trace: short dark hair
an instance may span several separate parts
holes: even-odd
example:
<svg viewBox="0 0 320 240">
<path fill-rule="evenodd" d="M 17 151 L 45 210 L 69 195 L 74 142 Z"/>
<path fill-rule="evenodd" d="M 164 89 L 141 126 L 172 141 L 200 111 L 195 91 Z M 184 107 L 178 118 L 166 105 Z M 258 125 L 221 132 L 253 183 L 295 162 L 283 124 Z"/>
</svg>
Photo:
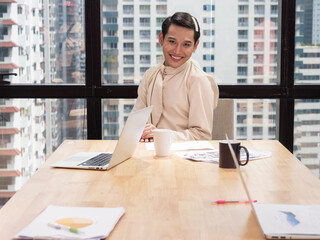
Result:
<svg viewBox="0 0 320 240">
<path fill-rule="evenodd" d="M 170 26 L 172 24 L 190 29 L 194 30 L 194 40 L 196 44 L 197 41 L 200 37 L 200 27 L 198 23 L 197 19 L 188 13 L 184 12 L 176 12 L 175 14 L 165 19 L 162 24 L 162 29 L 163 39 L 167 33 Z"/>
</svg>

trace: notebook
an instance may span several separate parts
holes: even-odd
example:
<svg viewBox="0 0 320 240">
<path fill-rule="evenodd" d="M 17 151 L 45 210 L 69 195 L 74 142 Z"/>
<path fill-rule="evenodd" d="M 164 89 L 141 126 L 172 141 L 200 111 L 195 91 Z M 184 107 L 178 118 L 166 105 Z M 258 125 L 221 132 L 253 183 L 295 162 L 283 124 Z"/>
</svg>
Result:
<svg viewBox="0 0 320 240">
<path fill-rule="evenodd" d="M 255 216 L 266 239 L 320 239 L 320 205 L 306 205 L 284 204 L 271 204 L 255 203 L 253 202 L 244 179 L 234 152 L 232 148 L 227 135 L 226 136 L 229 147 L 240 178 L 253 211 L 254 215 Z"/>
<path fill-rule="evenodd" d="M 125 124 L 113 153 L 103 152 L 80 152 L 70 157 L 57 162 L 51 165 L 52 167 L 59 168 L 75 168 L 84 169 L 103 170 L 107 170 L 119 164 L 128 159 L 133 155 L 138 144 L 146 123 L 149 117 L 152 110 L 152 106 L 130 113 Z"/>
</svg>

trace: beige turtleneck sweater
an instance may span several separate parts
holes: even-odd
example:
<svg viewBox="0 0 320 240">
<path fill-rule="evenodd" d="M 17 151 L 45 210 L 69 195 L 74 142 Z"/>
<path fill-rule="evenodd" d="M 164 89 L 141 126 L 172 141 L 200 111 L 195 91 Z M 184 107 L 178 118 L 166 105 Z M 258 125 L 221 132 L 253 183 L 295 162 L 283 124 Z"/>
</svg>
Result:
<svg viewBox="0 0 320 240">
<path fill-rule="evenodd" d="M 218 88 L 212 76 L 205 73 L 196 62 L 190 59 L 184 64 L 178 68 L 174 68 L 161 64 L 147 70 L 142 81 L 139 86 L 138 91 L 138 98 L 133 110 L 134 111 L 153 105 L 153 110 L 149 121 L 158 128 L 163 129 L 170 129 L 174 131 L 174 140 L 198 140 L 211 139 L 213 123 L 213 113 L 214 109 L 217 105 L 219 94 Z"/>
</svg>

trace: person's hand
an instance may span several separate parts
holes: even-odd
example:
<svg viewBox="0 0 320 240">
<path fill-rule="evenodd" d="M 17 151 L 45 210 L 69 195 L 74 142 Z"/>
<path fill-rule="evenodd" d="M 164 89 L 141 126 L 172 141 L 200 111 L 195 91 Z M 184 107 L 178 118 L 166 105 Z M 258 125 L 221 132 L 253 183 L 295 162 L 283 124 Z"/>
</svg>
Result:
<svg viewBox="0 0 320 240">
<path fill-rule="evenodd" d="M 146 124 L 146 125 L 142 134 L 141 139 L 140 137 L 140 142 L 153 142 L 153 130 L 157 128 L 154 125 L 150 124 Z"/>
</svg>

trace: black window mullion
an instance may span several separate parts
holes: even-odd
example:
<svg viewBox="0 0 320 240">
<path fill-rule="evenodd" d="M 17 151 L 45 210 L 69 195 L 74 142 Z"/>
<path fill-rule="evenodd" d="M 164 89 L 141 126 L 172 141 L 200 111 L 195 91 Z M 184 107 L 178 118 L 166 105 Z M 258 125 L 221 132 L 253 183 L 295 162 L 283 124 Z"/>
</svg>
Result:
<svg viewBox="0 0 320 240">
<path fill-rule="evenodd" d="M 219 97 L 222 98 L 249 98 L 253 99 L 260 98 L 268 98 L 272 99 L 276 98 L 280 98 L 285 97 L 286 93 L 284 88 L 278 85 L 219 85 Z"/>
<path fill-rule="evenodd" d="M 40 85 L 24 84 L 10 84 L 8 85 L 0 85 L 0 94 L 1 98 L 85 98 L 90 96 L 90 91 L 87 91 L 85 86 L 83 85 L 68 84 L 56 85 L 38 84 Z"/>
<path fill-rule="evenodd" d="M 285 97 L 280 99 L 280 114 L 278 126 L 279 140 L 288 150 L 293 151 L 294 131 L 294 100 L 293 96 L 294 80 L 294 70 L 295 48 L 295 21 L 296 5 L 296 1 L 288 0 L 283 0 L 278 3 L 281 4 L 280 11 L 281 23 L 280 30 L 281 28 L 280 57 L 281 55 L 280 64 L 280 86 L 284 89 L 285 93 Z"/>
<path fill-rule="evenodd" d="M 101 32 L 100 0 L 85 0 L 85 29 L 86 57 L 86 91 L 90 91 L 87 98 L 87 129 L 88 139 L 102 139 L 102 110 L 101 97 L 97 97 L 97 88 L 101 86 L 101 73 L 102 75 L 101 66 Z"/>
</svg>

